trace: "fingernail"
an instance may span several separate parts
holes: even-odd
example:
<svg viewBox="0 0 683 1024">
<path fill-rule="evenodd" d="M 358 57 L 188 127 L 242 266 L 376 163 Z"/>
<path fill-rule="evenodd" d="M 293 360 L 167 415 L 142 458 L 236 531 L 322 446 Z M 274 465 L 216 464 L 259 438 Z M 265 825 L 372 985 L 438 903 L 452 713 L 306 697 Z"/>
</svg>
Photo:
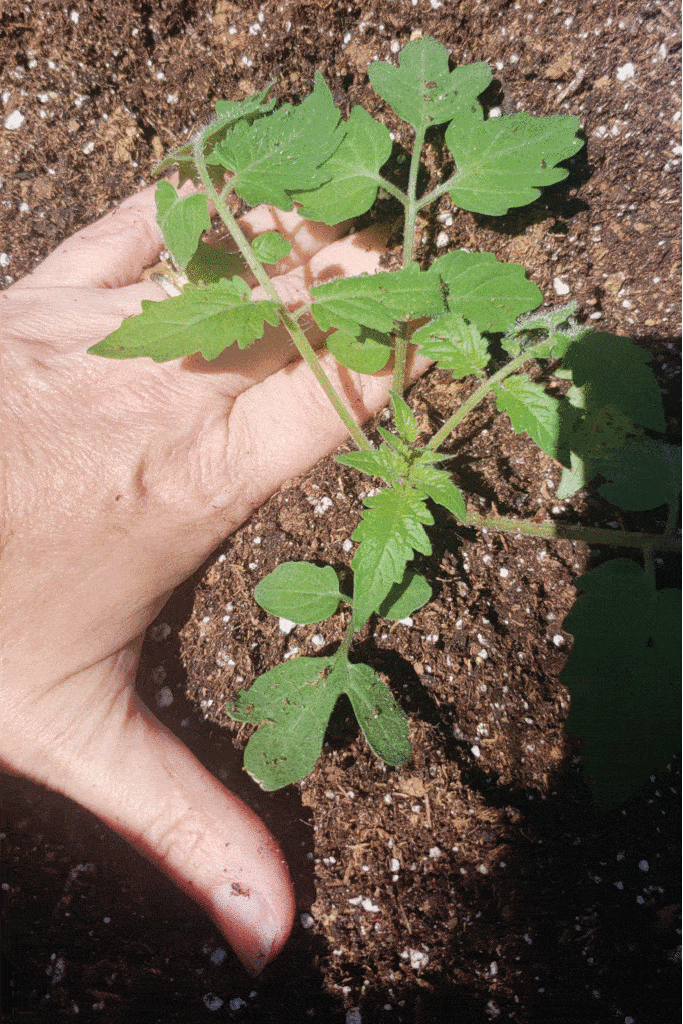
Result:
<svg viewBox="0 0 683 1024">
<path fill-rule="evenodd" d="M 258 975 L 272 958 L 274 949 L 281 937 L 282 928 L 278 919 L 266 901 L 254 890 L 236 883 L 220 885 L 214 889 L 212 895 L 213 916 L 246 970 L 254 976 Z"/>
</svg>

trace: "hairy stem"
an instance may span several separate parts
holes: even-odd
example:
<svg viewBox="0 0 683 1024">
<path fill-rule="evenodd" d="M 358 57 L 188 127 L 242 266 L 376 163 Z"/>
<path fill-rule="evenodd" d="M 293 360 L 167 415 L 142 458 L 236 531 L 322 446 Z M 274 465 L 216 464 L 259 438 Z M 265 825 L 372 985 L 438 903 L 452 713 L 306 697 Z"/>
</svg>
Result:
<svg viewBox="0 0 683 1024">
<path fill-rule="evenodd" d="M 584 542 L 591 545 L 604 545 L 612 547 L 637 549 L 644 552 L 655 550 L 671 552 L 681 551 L 681 540 L 662 534 L 646 534 L 635 532 L 578 526 L 558 523 L 535 523 L 529 520 L 519 520 L 507 517 L 487 516 L 468 511 L 467 516 L 467 525 L 482 529 L 553 539 L 564 539 Z"/>
<path fill-rule="evenodd" d="M 371 449 L 371 445 L 333 387 L 315 351 L 308 341 L 301 327 L 282 301 L 245 235 L 226 203 L 227 189 L 219 194 L 212 183 L 203 154 L 204 137 L 201 133 L 194 141 L 194 160 L 197 171 L 208 196 L 236 243 L 245 261 L 270 300 L 277 304 L 279 317 L 302 357 L 358 447 L 362 449 Z"/>
</svg>

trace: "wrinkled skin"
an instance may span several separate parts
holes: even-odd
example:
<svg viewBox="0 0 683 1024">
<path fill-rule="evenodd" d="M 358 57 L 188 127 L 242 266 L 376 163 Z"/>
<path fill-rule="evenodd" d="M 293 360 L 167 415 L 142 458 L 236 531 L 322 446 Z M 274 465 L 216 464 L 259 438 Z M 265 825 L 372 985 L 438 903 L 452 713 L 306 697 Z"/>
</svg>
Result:
<svg viewBox="0 0 683 1024">
<path fill-rule="evenodd" d="M 0 295 L 2 332 L 4 485 L 2 515 L 2 723 L 0 761 L 6 770 L 27 776 L 85 805 L 161 868 L 210 913 L 245 966 L 255 974 L 278 953 L 293 926 L 294 900 L 287 867 L 273 837 L 253 812 L 210 774 L 137 698 L 134 685 L 143 634 L 174 590 L 208 555 L 287 479 L 305 472 L 346 438 L 345 429 L 281 329 L 270 328 L 262 341 L 239 353 L 234 345 L 212 364 L 199 357 L 157 365 L 149 359 L 114 361 L 88 355 L 85 350 L 140 310 L 141 299 L 164 300 L 164 292 L 140 274 L 156 260 L 162 247 L 151 188 L 62 244 L 36 271 Z M 277 266 L 276 287 L 292 308 L 306 300 L 306 286 L 332 277 L 377 270 L 381 246 L 378 235 L 339 237 L 346 229 L 306 223 L 295 215 L 259 208 L 242 221 L 247 234 L 278 228 L 294 242 L 294 252 Z M 385 405 L 391 384 L 389 370 L 366 378 L 344 370 L 327 354 L 323 358 L 329 376 L 359 422 Z M 310 324 L 306 333 L 316 346 L 325 341 Z M 413 356 L 413 377 L 428 365 Z"/>
</svg>

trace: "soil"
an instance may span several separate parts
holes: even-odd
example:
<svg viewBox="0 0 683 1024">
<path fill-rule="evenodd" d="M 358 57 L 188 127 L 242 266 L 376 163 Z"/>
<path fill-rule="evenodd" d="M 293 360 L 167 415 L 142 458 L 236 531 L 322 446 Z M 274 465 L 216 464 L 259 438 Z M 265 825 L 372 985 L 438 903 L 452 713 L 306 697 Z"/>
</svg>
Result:
<svg viewBox="0 0 683 1024">
<path fill-rule="evenodd" d="M 620 809 L 599 812 L 583 779 L 579 752 L 564 730 L 571 695 L 558 679 L 572 642 L 561 624 L 576 595 L 573 582 L 596 556 L 581 545 L 457 531 L 445 517 L 433 529 L 434 556 L 424 565 L 435 599 L 405 624 L 372 623 L 361 637 L 358 653 L 386 678 L 410 717 L 414 758 L 403 770 L 386 769 L 371 755 L 345 706 L 336 711 L 320 763 L 304 783 L 264 795 L 239 768 L 247 731 L 225 717 L 224 700 L 287 655 L 329 652 L 342 635 L 342 617 L 285 634 L 253 601 L 253 587 L 285 555 L 345 568 L 366 485 L 329 458 L 279 492 L 177 593 L 148 634 L 138 682 L 144 698 L 207 766 L 252 804 L 271 827 L 289 858 L 302 916 L 284 953 L 255 981 L 248 978 L 202 912 L 85 810 L 25 780 L 4 777 L 4 1010 L 27 1022 L 74 1017 L 101 1022 L 181 1020 L 404 1022 L 512 1020 L 524 1024 L 556 1020 L 573 1024 L 667 1024 L 677 1018 L 680 896 L 678 880 L 680 763 L 676 760 Z M 3 123 L 0 208 L 5 285 L 27 273 L 63 239 L 151 180 L 153 163 L 210 115 L 215 99 L 245 97 L 277 77 L 276 95 L 296 102 L 309 92 L 316 67 L 324 73 L 344 114 L 361 101 L 409 147 L 410 135 L 370 90 L 365 70 L 372 58 L 390 59 L 417 31 L 443 41 L 457 64 L 487 60 L 496 71 L 487 106 L 543 114 L 578 113 L 587 140 L 565 180 L 531 206 L 497 219 L 451 212 L 448 200 L 422 226 L 420 257 L 466 246 L 523 263 L 550 305 L 573 297 L 591 325 L 630 337 L 649 352 L 664 394 L 672 437 L 678 435 L 680 82 L 679 11 L 674 2 L 443 0 L 226 2 L 93 0 L 29 5 L 7 0 L 2 13 Z M 454 471 L 472 509 L 551 520 L 662 530 L 662 515 L 619 515 L 589 494 L 557 502 L 558 467 L 488 406 L 459 435 Z M 434 369 L 412 391 L 419 418 L 431 431 L 473 386 Z M 669 585 L 677 568 L 662 560 L 659 573 Z M 438 173 L 442 155 L 432 146 L 429 171 Z"/>
</svg>

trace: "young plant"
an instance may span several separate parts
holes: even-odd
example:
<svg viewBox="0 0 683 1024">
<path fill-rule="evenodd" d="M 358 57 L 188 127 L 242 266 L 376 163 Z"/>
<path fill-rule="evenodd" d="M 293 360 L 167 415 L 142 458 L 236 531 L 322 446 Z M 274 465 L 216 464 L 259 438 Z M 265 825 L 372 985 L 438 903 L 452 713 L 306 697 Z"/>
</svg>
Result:
<svg viewBox="0 0 683 1024">
<path fill-rule="evenodd" d="M 676 591 L 655 591 L 652 551 L 674 549 L 680 485 L 676 451 L 664 441 L 663 403 L 645 354 L 625 338 L 582 328 L 572 307 L 536 313 L 543 296 L 516 263 L 501 263 L 491 253 L 448 252 L 423 269 L 413 260 L 417 213 L 446 194 L 462 209 L 497 217 L 536 200 L 542 187 L 564 180 L 569 171 L 558 166 L 580 150 L 577 117 L 512 114 L 488 120 L 478 99 L 493 79 L 485 62 L 450 70 L 447 49 L 429 37 L 407 44 L 397 66 L 377 61 L 367 70 L 374 89 L 415 132 L 406 190 L 381 173 L 393 154 L 389 130 L 358 105 L 344 122 L 320 73 L 310 96 L 298 106 L 275 106 L 270 87 L 242 102 L 217 102 L 215 120 L 159 165 L 159 172 L 177 163 L 182 181 L 191 177 L 204 191 L 183 198 L 167 180 L 157 186 L 158 221 L 179 268 L 190 278 L 180 294 L 161 303 L 143 301 L 143 311 L 89 351 L 112 358 L 148 356 L 159 362 L 199 352 L 211 360 L 234 342 L 243 349 L 262 336 L 265 323 L 284 325 L 359 449 L 336 460 L 385 484 L 370 495 L 356 531 L 352 594 L 343 594 L 333 568 L 286 562 L 258 584 L 254 597 L 266 611 L 299 624 L 323 621 L 344 603 L 350 610 L 346 636 L 334 655 L 290 660 L 263 674 L 226 709 L 232 718 L 259 726 L 246 747 L 245 768 L 267 790 L 304 778 L 321 754 L 327 724 L 338 698 L 346 693 L 370 747 L 387 765 L 403 765 L 410 757 L 407 718 L 382 680 L 366 665 L 350 660 L 354 637 L 374 614 L 401 620 L 432 597 L 427 581 L 409 567 L 415 553 L 430 555 L 431 503 L 443 506 L 458 524 L 546 537 L 564 537 L 643 551 L 645 568 L 622 558 L 577 580 L 583 592 L 565 623 L 576 639 L 563 679 L 575 686 L 570 725 L 587 738 L 587 768 L 602 799 L 620 799 L 669 756 L 676 746 L 674 664 Z M 668 504 L 670 518 L 663 536 L 559 526 L 469 513 L 438 448 L 490 393 L 515 430 L 524 433 L 564 467 L 557 497 L 566 498 L 597 477 L 602 497 L 624 509 L 645 510 Z M 311 305 L 289 312 L 262 267 L 286 255 L 290 246 L 277 232 L 267 232 L 249 244 L 228 206 L 233 193 L 251 205 L 266 203 L 329 224 L 366 214 L 383 188 L 404 210 L 403 264 L 399 270 L 333 281 L 311 288 Z M 395 432 L 378 427 L 383 443 L 374 448 L 342 404 L 299 325 L 304 314 L 311 314 L 339 363 L 362 373 L 376 372 L 394 355 L 392 402 Z M 408 340 L 456 378 L 475 377 L 479 385 L 432 437 L 423 442 L 414 416 L 403 398 Z M 244 263 L 216 273 L 200 236 L 211 225 L 206 200 L 212 203 L 236 243 Z M 440 129 L 454 169 L 436 186 L 420 192 L 418 180 L 426 134 Z M 551 375 L 571 381 L 565 397 L 557 397 L 526 372 L 535 361 L 544 361 Z M 250 268 L 268 297 L 256 301 L 236 269 Z M 427 320 L 412 336 L 411 321 Z M 625 673 L 614 681 L 615 664 Z"/>
</svg>

